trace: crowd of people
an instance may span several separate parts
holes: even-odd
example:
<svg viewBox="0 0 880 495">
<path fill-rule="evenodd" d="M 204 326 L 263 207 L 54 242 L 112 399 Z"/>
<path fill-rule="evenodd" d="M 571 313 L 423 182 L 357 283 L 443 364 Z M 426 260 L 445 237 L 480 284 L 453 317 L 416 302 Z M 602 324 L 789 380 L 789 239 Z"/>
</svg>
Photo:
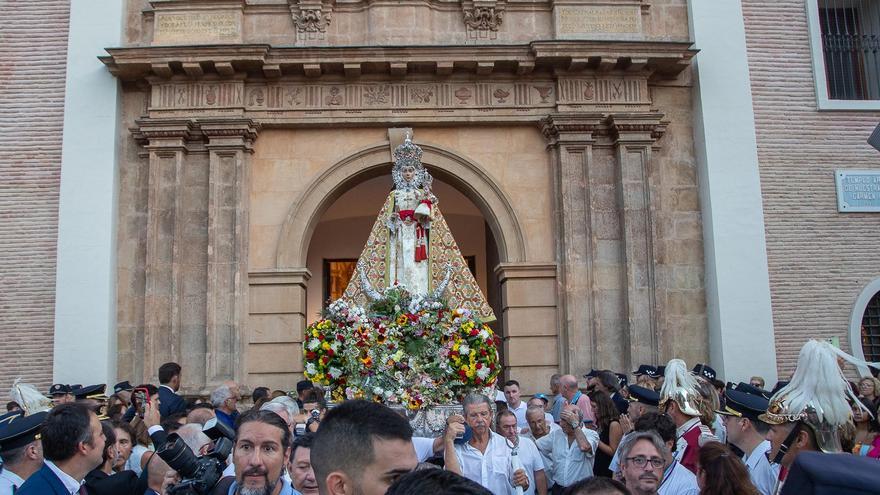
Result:
<svg viewBox="0 0 880 495">
<path fill-rule="evenodd" d="M 825 484 L 826 493 L 880 493 L 880 424 L 877 417 L 880 379 L 868 376 L 852 384 L 842 370 L 847 356 L 824 342 L 810 341 L 803 347 L 795 374 L 768 390 L 762 377 L 752 377 L 748 383 L 722 383 L 708 364 L 690 368 L 676 358 L 661 366 L 642 365 L 630 375 L 593 369 L 580 380 L 572 375 L 553 375 L 547 394 L 537 393 L 526 400 L 516 380 L 506 381 L 494 397 L 472 392 L 461 400 L 461 413 L 448 416 L 445 430 L 434 438 L 415 436 L 407 418 L 382 404 L 358 400 L 327 406 L 323 389 L 305 380 L 292 392 L 255 387 L 245 405 L 240 384 L 225 381 L 205 400 L 180 397 L 182 366 L 166 362 L 158 371 L 158 385 L 117 383 L 108 398 L 105 386 L 53 384 L 45 398 L 21 397 L 0 420 L 0 495 L 67 494 L 175 494 L 269 495 L 534 494 L 650 494 L 761 495 L 812 493 L 810 484 Z"/>
</svg>

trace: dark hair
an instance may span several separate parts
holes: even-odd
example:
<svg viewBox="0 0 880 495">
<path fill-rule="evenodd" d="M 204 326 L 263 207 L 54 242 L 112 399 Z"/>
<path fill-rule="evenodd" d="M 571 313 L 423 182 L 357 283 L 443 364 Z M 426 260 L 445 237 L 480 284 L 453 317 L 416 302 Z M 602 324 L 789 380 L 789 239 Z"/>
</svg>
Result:
<svg viewBox="0 0 880 495">
<path fill-rule="evenodd" d="M 516 420 L 516 415 L 508 409 L 500 410 L 496 413 L 495 421 L 495 427 L 496 433 L 500 428 L 500 422 L 503 417 L 508 415 L 514 417 Z"/>
<path fill-rule="evenodd" d="M 750 480 L 749 472 L 741 460 L 727 446 L 715 441 L 702 445 L 699 452 L 699 469 L 705 472 L 705 484 L 700 493 L 716 495 L 756 495 L 760 493 Z"/>
<path fill-rule="evenodd" d="M 252 401 L 255 403 L 261 399 L 269 396 L 269 387 L 256 387 L 252 393 Z"/>
<path fill-rule="evenodd" d="M 363 467 L 372 463 L 374 458 L 373 445 L 373 438 L 399 440 L 411 442 L 413 432 L 409 422 L 400 415 L 384 405 L 362 400 L 345 401 L 327 413 L 315 436 L 315 443 L 311 450 L 311 461 L 319 488 L 323 492 L 327 491 L 326 478 L 333 471 L 343 471 L 356 480 L 360 477 Z"/>
<path fill-rule="evenodd" d="M 85 406 L 77 403 L 60 404 L 52 409 L 48 414 L 41 433 L 41 441 L 43 449 L 44 458 L 51 461 L 66 461 L 74 456 L 80 443 L 94 445 L 94 440 L 91 429 L 91 418 L 95 413 Z"/>
<path fill-rule="evenodd" d="M 145 384 L 141 384 L 134 388 L 146 388 L 150 396 L 152 396 L 158 394 L 158 387 L 152 384 L 147 383 Z"/>
<path fill-rule="evenodd" d="M 180 416 L 176 414 L 162 419 L 160 424 L 162 428 L 166 433 L 170 434 L 175 432 L 182 427 L 179 420 Z M 183 417 L 186 418 L 185 414 Z"/>
<path fill-rule="evenodd" d="M 313 402 L 317 403 L 320 409 L 326 409 L 326 402 L 323 395 L 319 393 L 316 388 L 305 389 L 302 393 L 302 398 L 301 400 L 303 404 Z"/>
<path fill-rule="evenodd" d="M 612 371 L 605 370 L 600 372 L 597 376 L 598 381 L 607 389 L 611 392 L 615 392 L 619 390 L 621 385 L 619 377 Z"/>
<path fill-rule="evenodd" d="M 874 403 L 871 401 L 860 396 L 858 399 L 859 403 L 871 414 L 868 418 L 868 430 L 873 432 L 878 430 L 878 410 Z M 858 404 L 853 404 L 853 408 L 858 407 Z"/>
<path fill-rule="evenodd" d="M 315 433 L 306 431 L 306 433 L 294 439 L 290 455 L 290 460 L 292 463 L 296 449 L 301 448 L 311 449 L 314 443 Z"/>
<path fill-rule="evenodd" d="M 115 449 L 116 436 L 112 422 L 108 421 L 101 421 L 102 431 L 105 437 L 105 443 L 104 448 L 102 454 L 102 463 L 106 463 L 110 458 L 108 454 L 108 449 L 111 448 Z"/>
<path fill-rule="evenodd" d="M 31 444 L 27 444 L 22 446 L 11 449 L 0 451 L 0 458 L 2 458 L 6 467 L 14 465 L 21 461 L 25 453 L 27 448 Z"/>
<path fill-rule="evenodd" d="M 159 383 L 162 384 L 166 384 L 170 383 L 172 379 L 176 376 L 180 375 L 182 369 L 180 365 L 174 362 L 170 362 L 164 364 L 159 367 L 158 373 Z"/>
<path fill-rule="evenodd" d="M 666 413 L 650 412 L 639 417 L 633 425 L 635 431 L 654 431 L 660 437 L 662 441 L 666 443 L 675 441 L 677 437 L 677 430 L 674 421 Z"/>
<path fill-rule="evenodd" d="M 630 495 L 631 492 L 627 489 L 625 485 L 619 481 L 608 478 L 596 476 L 584 479 L 566 488 L 563 495 L 607 495 L 615 493 L 622 495 Z"/>
<path fill-rule="evenodd" d="M 503 385 L 504 389 L 505 388 L 509 386 L 515 386 L 520 389 L 520 385 L 518 381 L 514 380 L 507 380 Z"/>
<path fill-rule="evenodd" d="M 504 401 L 494 401 L 496 408 L 497 413 L 495 414 L 505 411 L 509 410 L 507 403 Z"/>
<path fill-rule="evenodd" d="M 15 409 L 21 409 L 21 407 L 18 403 L 14 401 L 11 401 L 6 404 L 6 408 L 7 412 L 11 412 Z"/>
<path fill-rule="evenodd" d="M 238 417 L 235 423 L 235 427 L 236 439 L 238 439 L 238 434 L 242 426 L 247 423 L 254 422 L 258 422 L 279 428 L 282 432 L 281 445 L 283 451 L 291 446 L 291 432 L 286 422 L 275 412 L 267 410 L 250 410 Z"/>
<path fill-rule="evenodd" d="M 135 432 L 131 425 L 127 422 L 120 420 L 114 420 L 110 422 L 114 429 L 118 429 L 122 430 L 128 434 L 133 444 L 137 442 Z"/>
<path fill-rule="evenodd" d="M 590 396 L 593 402 L 594 411 L 596 416 L 596 424 L 600 431 L 608 431 L 612 422 L 619 420 L 620 413 L 609 394 L 600 390 L 595 390 Z"/>
<path fill-rule="evenodd" d="M 441 495 L 491 495 L 490 491 L 473 481 L 447 470 L 437 469 L 420 469 L 407 474 L 396 480 L 389 488 L 385 495 L 420 495 L 424 494 Z"/>
</svg>

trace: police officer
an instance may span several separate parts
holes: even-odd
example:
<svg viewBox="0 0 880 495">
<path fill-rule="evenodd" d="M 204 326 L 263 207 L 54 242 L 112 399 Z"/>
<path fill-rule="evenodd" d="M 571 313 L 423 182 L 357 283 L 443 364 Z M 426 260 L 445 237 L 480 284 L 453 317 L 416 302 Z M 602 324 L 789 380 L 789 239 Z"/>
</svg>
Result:
<svg viewBox="0 0 880 495">
<path fill-rule="evenodd" d="M 60 404 L 74 402 L 75 398 L 71 393 L 71 389 L 70 385 L 57 383 L 52 385 L 49 390 L 48 397 L 52 398 L 53 405 L 58 405 Z"/>
<path fill-rule="evenodd" d="M 48 413 L 42 412 L 25 417 L 18 411 L 0 417 L 0 456 L 3 460 L 0 473 L 0 495 L 11 495 L 35 472 L 43 465 L 43 455 L 39 432 Z"/>
<path fill-rule="evenodd" d="M 779 475 L 780 465 L 771 463 L 768 457 L 772 445 L 765 437 L 769 431 L 769 425 L 759 419 L 759 415 L 765 413 L 770 401 L 762 395 L 760 390 L 746 383 L 741 383 L 735 387 L 727 389 L 725 393 L 727 400 L 722 410 L 716 411 L 723 419 L 727 433 L 727 442 L 743 453 L 743 460 L 748 470 L 752 482 L 763 495 L 772 495 Z"/>
</svg>

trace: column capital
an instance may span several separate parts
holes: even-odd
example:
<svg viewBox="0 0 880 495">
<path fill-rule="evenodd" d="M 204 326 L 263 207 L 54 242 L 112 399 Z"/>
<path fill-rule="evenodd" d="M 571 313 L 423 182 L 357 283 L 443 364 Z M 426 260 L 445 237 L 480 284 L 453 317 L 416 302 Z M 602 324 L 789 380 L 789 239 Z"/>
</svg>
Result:
<svg viewBox="0 0 880 495">
<path fill-rule="evenodd" d="M 251 119 L 243 118 L 226 119 L 218 118 L 212 119 L 200 120 L 198 124 L 201 132 L 207 139 L 206 148 L 210 150 L 227 149 L 237 149 L 252 152 L 254 143 L 261 128 L 260 124 Z"/>
<path fill-rule="evenodd" d="M 656 113 L 626 113 L 622 114 L 612 114 L 607 117 L 606 122 L 608 130 L 612 139 L 615 143 L 642 144 L 652 145 L 665 134 L 668 122 L 662 120 L 664 114 Z"/>
<path fill-rule="evenodd" d="M 598 113 L 553 113 L 540 120 L 540 124 L 542 133 L 551 147 L 561 143 L 581 143 L 586 144 L 594 142 L 594 136 L 603 126 L 603 115 Z"/>
<path fill-rule="evenodd" d="M 185 150 L 188 142 L 194 139 L 197 135 L 197 127 L 194 121 L 190 119 L 173 119 L 163 120 L 141 119 L 136 121 L 137 127 L 130 129 L 135 140 L 148 149 L 179 150 Z"/>
</svg>

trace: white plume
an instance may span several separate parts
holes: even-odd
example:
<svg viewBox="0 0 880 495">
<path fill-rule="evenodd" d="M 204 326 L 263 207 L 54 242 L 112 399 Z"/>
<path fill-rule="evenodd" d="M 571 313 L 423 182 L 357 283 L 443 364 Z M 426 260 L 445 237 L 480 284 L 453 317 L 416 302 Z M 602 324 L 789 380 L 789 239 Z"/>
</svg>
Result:
<svg viewBox="0 0 880 495">
<path fill-rule="evenodd" d="M 14 382 L 10 394 L 13 400 L 19 404 L 28 416 L 43 411 L 49 411 L 53 406 L 52 401 L 42 394 L 32 385 L 21 382 L 21 378 L 17 378 Z"/>
<path fill-rule="evenodd" d="M 859 407 L 863 407 L 853 392 L 837 361 L 838 356 L 852 363 L 864 365 L 865 363 L 847 354 L 824 341 L 810 340 L 800 349 L 797 367 L 789 384 L 778 391 L 771 400 L 782 399 L 786 405 L 787 411 L 791 414 L 801 414 L 809 405 L 815 409 L 819 420 L 834 425 L 843 425 L 851 418 L 851 408 L 848 397 Z"/>
<path fill-rule="evenodd" d="M 698 384 L 695 377 L 690 373 L 685 362 L 680 359 L 672 359 L 666 364 L 664 376 L 665 378 L 661 390 L 661 397 L 672 397 L 677 393 L 687 392 L 693 394 L 697 393 L 697 388 Z"/>
</svg>

